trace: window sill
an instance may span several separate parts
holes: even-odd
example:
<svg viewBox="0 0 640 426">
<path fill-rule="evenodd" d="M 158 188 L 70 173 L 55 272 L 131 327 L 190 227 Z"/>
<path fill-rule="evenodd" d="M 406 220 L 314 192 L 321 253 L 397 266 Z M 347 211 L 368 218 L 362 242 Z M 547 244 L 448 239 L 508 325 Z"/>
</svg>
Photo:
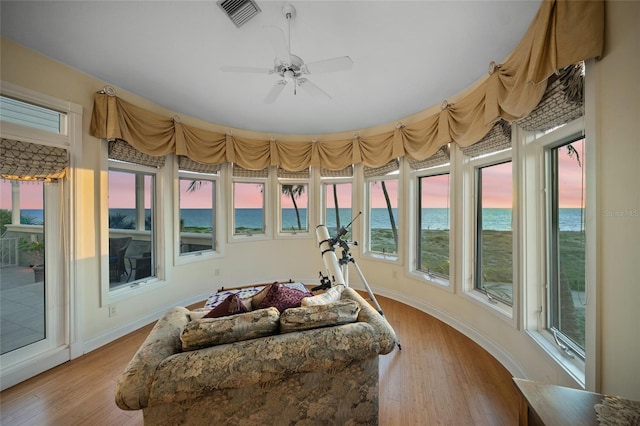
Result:
<svg viewBox="0 0 640 426">
<path fill-rule="evenodd" d="M 497 300 L 490 301 L 486 295 L 475 290 L 465 291 L 466 298 L 467 297 L 475 302 L 480 304 L 487 308 L 494 313 L 500 318 L 507 320 L 513 323 L 513 307 L 507 305 Z"/>
<path fill-rule="evenodd" d="M 230 237 L 229 243 L 238 243 L 258 241 L 267 241 L 272 239 L 270 235 L 263 233 L 258 234 L 235 234 Z"/>
<path fill-rule="evenodd" d="M 280 232 L 278 233 L 276 238 L 285 240 L 286 239 L 306 239 L 311 238 L 311 234 L 309 230 L 300 230 L 302 231 L 290 232 Z"/>
<path fill-rule="evenodd" d="M 106 294 L 102 301 L 102 307 L 115 303 L 120 302 L 144 293 L 158 289 L 168 284 L 167 282 L 156 277 L 151 277 L 146 280 L 134 281 L 113 290 L 108 290 L 108 294 Z"/>
<path fill-rule="evenodd" d="M 399 260 L 399 256 L 397 255 L 387 255 L 379 253 L 368 252 L 363 254 L 363 257 L 379 261 L 383 261 L 396 264 L 400 263 Z"/>
<path fill-rule="evenodd" d="M 214 259 L 225 257 L 223 253 L 219 251 L 207 250 L 209 251 L 204 251 L 188 252 L 182 253 L 176 256 L 175 265 L 181 265 L 188 264 Z"/>
<path fill-rule="evenodd" d="M 579 386 L 583 389 L 585 389 L 586 380 L 585 373 L 585 366 L 584 361 L 574 354 L 574 358 L 569 358 L 553 341 L 550 333 L 537 331 L 527 330 L 527 334 L 545 351 L 547 355 L 563 369 L 575 382 Z"/>
<path fill-rule="evenodd" d="M 430 285 L 453 292 L 453 286 L 450 285 L 450 281 L 442 278 L 431 275 L 421 271 L 409 271 L 409 275 L 411 278 Z"/>
</svg>

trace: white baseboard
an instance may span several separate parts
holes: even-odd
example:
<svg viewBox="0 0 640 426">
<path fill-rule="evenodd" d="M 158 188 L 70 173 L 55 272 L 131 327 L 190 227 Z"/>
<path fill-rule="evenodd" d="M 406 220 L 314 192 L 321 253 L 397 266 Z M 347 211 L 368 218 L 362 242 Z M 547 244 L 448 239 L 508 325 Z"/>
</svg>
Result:
<svg viewBox="0 0 640 426">
<path fill-rule="evenodd" d="M 188 306 L 201 301 L 206 300 L 211 292 L 189 297 L 161 307 L 134 320 L 111 329 L 86 341 L 82 342 L 83 354 L 88 353 L 143 327 L 157 320 L 168 310 L 176 306 Z"/>
</svg>

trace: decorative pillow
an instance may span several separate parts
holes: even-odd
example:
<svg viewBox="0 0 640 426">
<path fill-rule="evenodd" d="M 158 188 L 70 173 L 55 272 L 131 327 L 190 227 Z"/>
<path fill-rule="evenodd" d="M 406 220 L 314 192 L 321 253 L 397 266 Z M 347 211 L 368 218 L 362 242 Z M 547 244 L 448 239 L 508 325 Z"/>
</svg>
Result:
<svg viewBox="0 0 640 426">
<path fill-rule="evenodd" d="M 240 299 L 237 294 L 231 294 L 221 303 L 216 306 L 215 308 L 211 309 L 209 313 L 204 316 L 204 318 L 217 318 L 225 316 L 230 315 L 241 313 L 248 312 L 248 310 L 245 306 Z"/>
<path fill-rule="evenodd" d="M 256 306 L 255 301 L 256 297 L 260 296 L 260 293 L 252 298 L 252 306 L 254 306 L 258 309 L 262 309 L 268 307 L 276 307 L 281 313 L 286 309 L 301 306 L 301 301 L 305 298 L 313 295 L 309 292 L 305 292 L 274 283 L 268 286 L 266 293 L 262 299 Z"/>
<path fill-rule="evenodd" d="M 340 300 L 327 304 L 313 305 L 287 309 L 280 315 L 280 333 L 286 333 L 328 326 L 332 326 L 350 323 L 357 321 L 358 314 L 360 310 L 360 305 L 356 302 L 352 300 Z"/>
<path fill-rule="evenodd" d="M 345 287 L 345 286 L 341 284 L 333 287 L 323 293 L 310 297 L 303 299 L 301 303 L 302 306 L 307 306 L 331 303 L 340 300 L 341 294 Z"/>
<path fill-rule="evenodd" d="M 217 318 L 204 318 L 200 320 L 188 322 L 183 329 L 180 336 L 183 351 L 188 351 L 216 345 L 219 345 L 277 334 L 279 325 L 279 311 L 275 308 L 268 308 L 235 315 Z"/>
<path fill-rule="evenodd" d="M 266 296 L 267 294 L 270 290 L 272 286 L 278 286 L 277 282 L 273 282 L 275 283 L 267 285 L 258 292 L 251 297 L 251 302 L 252 308 L 253 310 L 258 309 L 258 306 Z"/>
</svg>

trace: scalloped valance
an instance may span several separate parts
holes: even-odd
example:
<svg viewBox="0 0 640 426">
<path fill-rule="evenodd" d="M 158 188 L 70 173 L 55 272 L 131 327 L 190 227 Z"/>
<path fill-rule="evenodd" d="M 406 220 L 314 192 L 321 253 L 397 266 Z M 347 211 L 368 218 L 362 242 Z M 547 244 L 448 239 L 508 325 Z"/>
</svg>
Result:
<svg viewBox="0 0 640 426">
<path fill-rule="evenodd" d="M 429 158 L 443 146 L 451 142 L 466 147 L 480 141 L 500 119 L 510 122 L 524 118 L 538 105 L 546 89 L 546 79 L 556 71 L 581 61 L 601 56 L 603 48 L 604 26 L 604 4 L 602 0 L 588 1 L 551 0 L 543 1 L 537 14 L 520 43 L 502 64 L 491 66 L 489 75 L 468 93 L 451 103 L 445 102 L 440 112 L 411 123 L 399 125 L 394 129 L 374 134 L 370 130 L 346 139 L 333 135 L 324 135 L 321 141 L 308 141 L 301 135 L 299 141 L 280 141 L 272 135 L 264 134 L 264 138 L 247 138 L 197 128 L 140 108 L 110 93 L 99 93 L 95 95 L 90 131 L 93 136 L 107 140 L 122 139 L 141 152 L 154 156 L 163 156 L 172 152 L 205 164 L 220 164 L 229 161 L 247 170 L 261 170 L 273 165 L 289 171 L 299 171 L 312 167 L 321 167 L 327 170 L 339 170 L 361 163 L 369 167 L 382 167 L 392 159 L 404 156 L 419 161 Z"/>
</svg>

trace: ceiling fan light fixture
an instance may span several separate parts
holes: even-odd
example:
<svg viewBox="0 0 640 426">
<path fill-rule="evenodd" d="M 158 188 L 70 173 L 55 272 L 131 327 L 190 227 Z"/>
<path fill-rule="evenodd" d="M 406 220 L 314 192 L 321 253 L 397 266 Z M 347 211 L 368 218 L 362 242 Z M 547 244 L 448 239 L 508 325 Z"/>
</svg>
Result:
<svg viewBox="0 0 640 426">
<path fill-rule="evenodd" d="M 221 0 L 216 3 L 227 15 L 235 25 L 239 28 L 256 15 L 261 12 L 261 9 L 259 8 L 254 0 Z"/>
</svg>

